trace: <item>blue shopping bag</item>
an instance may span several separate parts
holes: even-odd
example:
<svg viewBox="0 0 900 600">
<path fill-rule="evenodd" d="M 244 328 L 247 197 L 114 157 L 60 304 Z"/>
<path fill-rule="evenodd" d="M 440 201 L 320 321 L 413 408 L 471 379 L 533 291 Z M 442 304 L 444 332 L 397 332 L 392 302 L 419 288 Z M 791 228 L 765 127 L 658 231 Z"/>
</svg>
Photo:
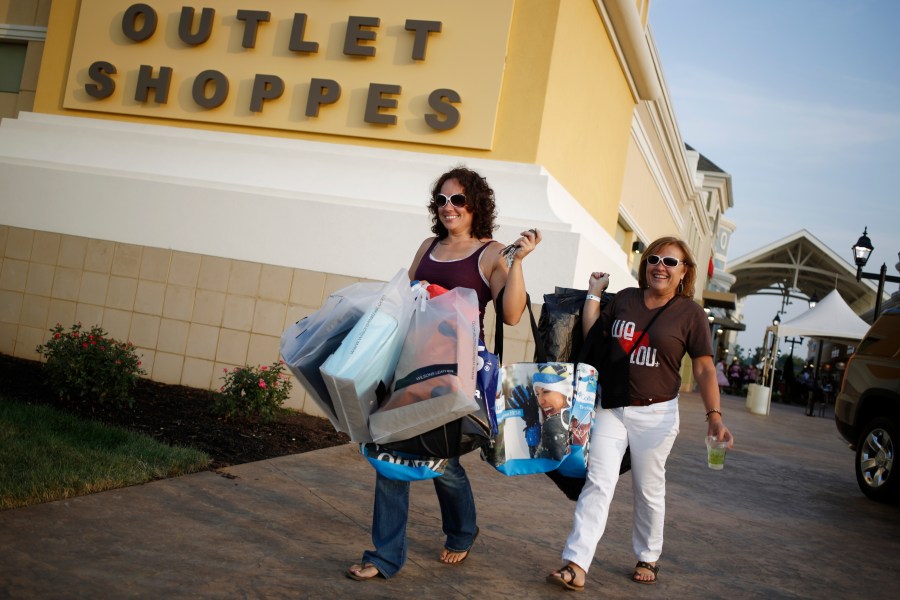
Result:
<svg viewBox="0 0 900 600">
<path fill-rule="evenodd" d="M 400 452 L 372 443 L 360 443 L 360 452 L 377 472 L 388 479 L 403 481 L 416 481 L 436 478 L 441 476 L 449 459 L 443 458 L 422 457 Z"/>
<path fill-rule="evenodd" d="M 500 361 L 498 356 L 488 351 L 484 340 L 479 340 L 476 377 L 476 399 L 490 430 L 490 435 L 495 436 L 498 432 L 497 418 L 495 408 L 497 394 L 499 389 L 500 367 Z"/>
<path fill-rule="evenodd" d="M 483 453 L 484 459 L 502 474 L 513 476 L 547 472 L 563 468 L 570 472 L 579 472 L 583 475 L 586 470 L 585 450 L 588 443 L 593 415 L 593 396 L 596 391 L 596 370 L 588 364 L 550 362 L 546 363 L 515 363 L 501 367 L 500 392 L 495 403 L 498 426 L 498 432 Z"/>
<path fill-rule="evenodd" d="M 561 462 L 557 469 L 563 476 L 585 478 L 587 471 L 590 435 L 595 415 L 595 402 L 597 387 L 597 370 L 585 363 L 578 363 L 576 367 L 576 380 L 575 391 L 569 427 L 570 452 Z"/>
</svg>

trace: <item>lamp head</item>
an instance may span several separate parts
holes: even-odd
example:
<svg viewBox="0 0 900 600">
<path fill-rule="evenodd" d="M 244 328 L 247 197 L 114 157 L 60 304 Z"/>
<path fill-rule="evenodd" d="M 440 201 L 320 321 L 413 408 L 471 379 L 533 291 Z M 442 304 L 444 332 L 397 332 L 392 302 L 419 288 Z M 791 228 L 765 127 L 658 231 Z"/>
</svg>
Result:
<svg viewBox="0 0 900 600">
<path fill-rule="evenodd" d="M 874 248 L 870 240 L 867 235 L 867 227 L 865 227 L 863 234 L 852 247 L 854 257 L 855 265 L 860 268 L 865 267 L 870 255 Z"/>
<path fill-rule="evenodd" d="M 778 326 L 779 325 L 781 321 L 780 314 L 776 313 L 775 317 L 773 318 L 772 322 L 774 326 Z"/>
<path fill-rule="evenodd" d="M 810 308 L 814 308 L 817 304 L 819 301 L 819 299 L 816 292 L 814 291 L 813 295 L 809 298 L 808 302 Z"/>
</svg>

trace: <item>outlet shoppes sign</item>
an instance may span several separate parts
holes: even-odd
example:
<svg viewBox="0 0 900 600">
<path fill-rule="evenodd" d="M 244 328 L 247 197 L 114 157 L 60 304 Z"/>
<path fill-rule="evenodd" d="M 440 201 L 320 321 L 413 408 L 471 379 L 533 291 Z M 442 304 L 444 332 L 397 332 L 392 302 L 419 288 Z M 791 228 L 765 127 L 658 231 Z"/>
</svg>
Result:
<svg viewBox="0 0 900 600">
<path fill-rule="evenodd" d="M 487 149 L 491 147 L 506 55 L 513 0 L 455 0 L 449 3 L 436 0 L 263 0 L 206 0 L 205 4 L 188 5 L 182 0 L 158 0 L 142 3 L 113 0 L 81 0 L 64 99 L 64 108 L 142 116 Z"/>
</svg>

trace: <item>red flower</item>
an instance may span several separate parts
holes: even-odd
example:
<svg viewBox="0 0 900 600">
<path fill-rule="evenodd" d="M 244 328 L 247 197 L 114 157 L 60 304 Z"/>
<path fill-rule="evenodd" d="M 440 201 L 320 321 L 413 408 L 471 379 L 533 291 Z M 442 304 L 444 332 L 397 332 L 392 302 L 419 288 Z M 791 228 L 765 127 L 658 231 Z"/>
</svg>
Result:
<svg viewBox="0 0 900 600">
<path fill-rule="evenodd" d="M 259 387 L 264 389 L 267 387 L 266 382 L 262 379 L 260 379 L 259 382 Z"/>
</svg>

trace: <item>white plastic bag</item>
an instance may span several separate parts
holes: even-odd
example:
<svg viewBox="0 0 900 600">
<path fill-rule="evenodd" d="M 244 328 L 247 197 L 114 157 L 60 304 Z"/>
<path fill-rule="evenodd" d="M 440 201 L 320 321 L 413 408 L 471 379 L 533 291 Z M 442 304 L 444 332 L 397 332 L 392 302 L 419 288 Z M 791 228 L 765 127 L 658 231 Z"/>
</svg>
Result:
<svg viewBox="0 0 900 600">
<path fill-rule="evenodd" d="M 283 360 L 312 400 L 326 415 L 336 430 L 347 433 L 348 429 L 343 420 L 343 412 L 336 408 L 319 370 L 327 358 L 334 353 L 352 328 L 367 310 L 373 306 L 384 290 L 385 284 L 378 282 L 362 282 L 353 284 L 330 295 L 320 309 L 288 327 L 281 336 L 280 351 Z"/>
<path fill-rule="evenodd" d="M 478 410 L 479 406 L 475 399 L 479 318 L 478 301 L 475 291 L 467 288 L 456 288 L 420 303 L 413 314 L 395 373 L 391 397 L 369 416 L 369 428 L 375 442 L 379 444 L 409 439 Z"/>
<path fill-rule="evenodd" d="M 368 426 L 369 416 L 387 394 L 401 351 L 415 303 L 406 269 L 401 269 L 390 282 L 386 284 L 372 307 L 359 319 L 334 353 L 325 360 L 320 370 L 336 411 L 343 415 L 342 423 L 346 424 L 348 434 L 353 442 L 373 442 Z"/>
</svg>

